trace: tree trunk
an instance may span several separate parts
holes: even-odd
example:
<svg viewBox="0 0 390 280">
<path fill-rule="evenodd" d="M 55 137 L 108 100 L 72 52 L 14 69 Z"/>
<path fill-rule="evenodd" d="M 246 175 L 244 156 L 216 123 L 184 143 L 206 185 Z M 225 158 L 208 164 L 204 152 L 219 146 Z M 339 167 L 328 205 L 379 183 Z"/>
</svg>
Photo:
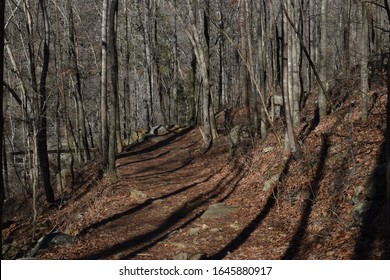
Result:
<svg viewBox="0 0 390 280">
<path fill-rule="evenodd" d="M 108 4 L 108 0 L 103 0 L 102 15 L 102 20 L 101 33 L 102 39 L 102 50 L 101 57 L 102 55 L 101 74 L 101 84 L 100 115 L 101 121 L 100 119 L 101 139 L 101 148 L 102 158 L 105 165 L 109 164 L 108 163 L 109 151 L 108 152 L 109 147 L 108 122 L 108 113 L 107 90 L 107 22 Z"/>
<path fill-rule="evenodd" d="M 77 111 L 78 119 L 78 133 L 80 144 L 81 144 L 84 161 L 90 161 L 91 157 L 89 149 L 85 117 L 83 100 L 82 93 L 81 80 L 80 73 L 78 65 L 78 60 L 76 48 L 74 23 L 72 1 L 68 0 L 68 21 L 69 25 L 68 32 L 68 39 L 69 61 L 71 72 L 74 76 L 75 80 L 75 90 L 74 94 L 76 102 Z"/>
<path fill-rule="evenodd" d="M 390 236 L 390 67 L 389 58 L 388 56 L 387 70 L 386 68 L 387 76 L 387 104 L 386 109 L 387 113 L 386 126 L 386 150 L 387 172 L 387 234 L 389 238 Z M 390 6 L 388 0 L 384 0 L 384 6 L 387 14 L 389 26 L 390 26 Z M 388 55 L 390 55 L 390 45 L 388 48 Z M 390 38 L 390 32 L 389 34 L 389 40 Z"/>
<path fill-rule="evenodd" d="M 39 162 L 41 171 L 41 176 L 43 181 L 46 197 L 47 202 L 51 204 L 55 202 L 54 195 L 52 188 L 50 176 L 50 171 L 48 154 L 47 149 L 47 105 L 46 84 L 47 74 L 49 69 L 50 49 L 50 32 L 49 21 L 46 8 L 46 0 L 40 0 L 40 7 L 43 15 L 44 33 L 43 56 L 43 61 L 41 75 L 40 79 L 39 96 L 39 105 L 38 128 L 37 142 Z"/>
<path fill-rule="evenodd" d="M 177 19 L 177 15 L 175 12 L 174 16 L 174 20 L 173 49 L 173 76 L 172 95 L 169 102 L 170 102 L 169 121 L 169 123 L 177 124 L 178 122 L 177 100 L 178 84 L 178 40 Z M 177 7 L 177 0 L 174 0 L 174 4 L 176 10 Z"/>
<path fill-rule="evenodd" d="M 286 141 L 288 141 L 288 145 L 292 153 L 295 158 L 300 158 L 302 155 L 302 151 L 294 131 L 294 127 L 292 118 L 291 113 L 291 103 L 289 91 L 289 75 L 292 74 L 288 72 L 289 68 L 286 61 L 291 60 L 288 49 L 290 44 L 293 43 L 287 38 L 293 38 L 285 32 L 292 32 L 288 27 L 288 22 L 284 20 L 285 13 L 283 13 L 282 24 L 283 25 L 282 32 L 282 73 L 283 81 L 282 92 L 284 99 L 285 118 L 286 124 L 287 133 Z"/>
<path fill-rule="evenodd" d="M 5 1 L 0 1 L 0 86 L 0 143 L 0 207 L 1 215 L 0 220 L 1 232 L 3 228 L 3 209 L 5 197 L 5 190 L 3 178 L 3 169 L 2 162 L 3 144 L 4 146 L 3 139 L 3 101 L 4 91 L 3 82 L 4 74 L 3 76 L 4 68 L 4 21 Z M 1 237 L 0 246 L 2 248 L 3 242 Z M 0 259 L 3 259 L 2 252 L 0 254 Z"/>
<path fill-rule="evenodd" d="M 327 91 L 327 71 L 328 59 L 327 55 L 328 39 L 328 24 L 327 20 L 328 6 L 328 0 L 322 0 L 321 11 L 321 28 L 320 51 L 320 75 L 322 83 L 325 87 L 325 91 Z M 319 108 L 320 117 L 323 117 L 327 115 L 327 102 L 325 94 L 323 91 L 319 90 L 318 104 Z"/>
<path fill-rule="evenodd" d="M 343 52 L 342 59 L 343 71 L 344 75 L 349 75 L 350 61 L 350 11 L 351 9 L 350 0 L 344 0 L 342 8 L 343 9 L 342 14 L 342 19 L 343 41 Z"/>
<path fill-rule="evenodd" d="M 191 42 L 194 49 L 195 54 L 199 72 L 202 78 L 202 89 L 203 93 L 202 102 L 202 108 L 204 140 L 207 146 L 211 145 L 213 141 L 217 137 L 217 133 L 215 123 L 215 119 L 214 115 L 212 111 L 212 104 L 210 82 L 209 76 L 208 53 L 206 53 L 207 49 L 204 26 L 202 20 L 204 12 L 202 9 L 198 11 L 202 15 L 196 18 L 191 2 L 188 0 L 186 0 L 186 4 L 188 8 L 189 15 L 191 22 L 190 27 L 190 31 L 188 31 L 189 38 Z"/>
<path fill-rule="evenodd" d="M 117 122 L 119 106 L 118 105 L 118 61 L 116 27 L 116 19 L 118 11 L 118 0 L 112 0 L 111 3 L 109 13 L 109 35 L 108 50 L 110 55 L 111 69 L 111 95 L 110 118 L 109 143 L 109 148 L 108 169 L 109 175 L 112 181 L 116 181 L 115 172 L 116 174 L 115 156 L 117 148 Z"/>
<path fill-rule="evenodd" d="M 241 42 L 241 46 L 242 62 L 240 66 L 240 78 L 241 92 L 245 107 L 248 124 L 252 123 L 251 122 L 250 100 L 249 95 L 249 78 L 247 66 L 248 62 L 248 49 L 247 45 L 248 41 L 247 36 L 248 36 L 246 27 L 247 23 L 247 18 L 246 1 L 242 0 L 240 2 L 240 13 L 239 20 L 240 28 Z"/>
<path fill-rule="evenodd" d="M 153 108 L 154 78 L 154 74 L 152 62 L 151 45 L 151 40 L 149 24 L 148 15 L 149 17 L 149 8 L 147 0 L 143 0 L 143 8 L 144 12 L 143 17 L 143 31 L 144 41 L 145 65 L 147 76 L 147 84 L 148 88 L 146 98 L 145 97 L 146 103 L 146 129 L 149 130 L 153 125 L 154 120 L 153 117 Z"/>
<path fill-rule="evenodd" d="M 362 27 L 361 50 L 362 55 L 361 62 L 361 104 L 362 108 L 361 115 L 362 122 L 366 122 L 368 117 L 368 102 L 369 80 L 368 68 L 369 48 L 369 37 L 368 22 L 367 5 L 364 1 L 361 5 L 362 13 Z"/>
</svg>

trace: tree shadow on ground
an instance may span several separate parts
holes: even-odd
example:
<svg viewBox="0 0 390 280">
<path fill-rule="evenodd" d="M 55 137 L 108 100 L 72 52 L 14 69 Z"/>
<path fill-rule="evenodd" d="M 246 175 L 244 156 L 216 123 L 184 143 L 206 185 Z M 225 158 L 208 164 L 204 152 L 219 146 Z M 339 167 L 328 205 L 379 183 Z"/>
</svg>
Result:
<svg viewBox="0 0 390 280">
<path fill-rule="evenodd" d="M 203 207 L 204 209 L 196 212 L 194 216 L 188 219 L 181 224 L 175 228 L 171 230 L 162 236 L 146 244 L 146 245 L 127 255 L 122 257 L 122 259 L 128 259 L 136 257 L 139 254 L 154 246 L 168 237 L 171 233 L 184 228 L 192 222 L 198 218 L 203 215 L 207 208 Z M 244 173 L 241 168 L 237 173 L 232 175 L 231 179 L 225 181 L 221 180 L 215 188 L 220 188 L 220 191 L 208 199 L 203 205 L 208 206 L 208 202 L 214 198 L 217 197 L 227 190 L 227 187 L 233 183 L 233 181 L 236 181 L 230 191 L 229 191 L 227 197 L 231 193 L 235 191 L 238 184 L 244 177 Z M 221 202 L 225 200 L 227 196 L 225 196 L 217 201 Z M 220 186 L 225 185 L 222 187 Z"/>
<path fill-rule="evenodd" d="M 366 211 L 363 215 L 360 227 L 360 233 L 356 241 L 353 259 L 357 259 L 362 260 L 379 258 L 384 259 L 390 259 L 390 245 L 389 226 L 387 221 L 385 196 L 381 195 L 381 190 L 376 188 L 385 187 L 379 183 L 374 185 L 374 191 L 379 192 L 379 196 L 370 201 L 366 201 L 368 209 Z M 386 152 L 386 143 L 384 142 L 381 148 L 381 152 L 377 160 L 378 166 L 374 169 L 373 174 L 377 168 L 385 164 Z M 373 251 L 378 243 L 382 245 L 380 249 L 382 252 L 381 256 L 372 256 Z M 376 181 L 386 180 L 386 177 L 382 178 L 375 178 Z M 386 176 L 384 173 L 380 175 Z"/>
<path fill-rule="evenodd" d="M 214 260 L 221 260 L 230 253 L 234 251 L 240 247 L 250 236 L 259 226 L 261 223 L 267 216 L 275 204 L 278 191 L 278 185 L 276 185 L 271 193 L 268 198 L 262 210 L 236 237 L 219 251 L 213 255 L 207 257 L 207 259 Z M 288 173 L 291 164 L 294 156 L 290 156 L 286 163 L 282 172 L 278 183 L 281 183 Z"/>
<path fill-rule="evenodd" d="M 171 132 L 169 136 L 167 134 L 167 138 L 149 146 L 139 150 L 127 152 L 124 152 L 116 156 L 116 159 L 118 159 L 130 156 L 139 155 L 151 152 L 156 150 L 169 144 L 175 140 L 176 139 L 187 134 L 188 133 L 193 130 L 193 127 L 189 127 L 184 129 L 179 132 Z M 149 136 L 152 138 L 158 136 Z M 148 141 L 151 139 L 147 139 L 144 141 Z M 139 143 L 139 145 L 145 144 L 143 143 Z M 135 146 L 134 149 L 136 148 Z"/>
<path fill-rule="evenodd" d="M 263 208 L 261 212 L 248 224 L 239 235 L 223 248 L 219 252 L 207 258 L 215 260 L 222 259 L 228 254 L 239 248 L 250 236 L 259 226 L 261 223 L 267 216 L 275 205 L 276 199 L 278 192 L 278 186 L 276 185 L 268 198 L 266 203 Z M 301 130 L 299 134 L 299 141 L 304 142 L 309 134 L 316 128 L 319 123 L 319 110 L 317 106 L 313 119 L 304 126 Z M 294 158 L 291 155 L 286 162 L 278 183 L 280 184 L 283 180 L 288 174 L 290 166 Z"/>
<path fill-rule="evenodd" d="M 195 159 L 191 158 L 188 158 L 190 159 L 187 159 L 182 162 L 178 161 L 179 160 L 173 160 L 171 161 L 175 163 L 178 162 L 180 163 L 180 165 L 174 168 L 168 170 L 157 172 L 151 172 L 152 171 L 156 169 L 156 166 L 150 166 L 133 174 L 129 174 L 123 175 L 123 179 L 127 179 L 146 180 L 148 180 L 154 177 L 158 177 L 162 175 L 169 174 L 176 172 L 188 166 Z M 164 163 L 165 166 L 168 163 Z M 145 172 L 150 172 L 152 173 L 147 173 Z"/>
<path fill-rule="evenodd" d="M 145 162 L 157 159 L 162 157 L 170 153 L 171 151 L 169 150 L 164 152 L 163 152 L 153 157 L 148 157 L 148 158 L 134 161 L 130 161 L 122 164 L 120 164 L 116 167 L 119 168 L 133 164 Z"/>
<path fill-rule="evenodd" d="M 177 228 L 180 228 L 188 224 L 199 216 L 206 208 L 210 201 L 216 198 L 224 192 L 231 182 L 236 176 L 236 174 L 232 174 L 232 179 L 226 180 L 226 178 L 220 179 L 218 183 L 207 192 L 200 194 L 186 202 L 180 207 L 166 218 L 164 222 L 156 229 L 140 235 L 133 237 L 126 241 L 117 244 L 93 254 L 82 257 L 81 259 L 99 259 L 108 258 L 111 256 L 119 254 L 125 251 L 136 247 L 146 243 L 147 244 L 140 249 L 136 249 L 137 253 L 141 252 L 154 245 L 165 238 Z M 126 258 L 129 256 L 133 256 L 136 252 L 132 252 L 122 258 Z M 214 175 L 219 173 L 217 171 Z M 184 190 L 180 190 L 181 193 Z M 168 195 L 172 196 L 172 193 Z M 148 202 L 149 205 L 152 202 Z M 124 216 L 123 212 L 121 216 Z"/>
<path fill-rule="evenodd" d="M 133 214 L 145 208 L 150 205 L 155 201 L 168 198 L 179 194 L 197 186 L 197 185 L 208 182 L 215 174 L 211 174 L 206 178 L 200 181 L 193 183 L 174 191 L 156 198 L 150 198 L 146 200 L 142 203 L 123 212 L 115 214 L 111 216 L 100 221 L 90 225 L 82 230 L 79 234 L 78 236 L 82 236 L 86 234 L 91 230 L 96 229 L 104 225 L 122 218 L 129 215 Z"/>
<path fill-rule="evenodd" d="M 329 139 L 328 135 L 324 134 L 322 137 L 322 143 L 320 155 L 320 159 L 317 166 L 316 175 L 310 183 L 308 187 L 308 193 L 309 195 L 304 204 L 301 220 L 293 237 L 291 240 L 290 245 L 282 257 L 283 260 L 294 259 L 299 252 L 303 239 L 305 235 L 310 215 L 312 211 L 313 206 L 316 200 L 317 195 L 325 166 L 326 160 L 328 156 L 328 151 L 330 146 Z"/>
</svg>

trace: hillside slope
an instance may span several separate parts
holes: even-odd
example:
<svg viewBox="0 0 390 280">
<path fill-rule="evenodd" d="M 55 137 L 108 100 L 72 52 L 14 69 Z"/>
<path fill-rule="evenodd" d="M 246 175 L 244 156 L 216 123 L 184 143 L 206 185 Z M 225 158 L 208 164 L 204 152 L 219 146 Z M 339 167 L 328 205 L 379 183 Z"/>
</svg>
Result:
<svg viewBox="0 0 390 280">
<path fill-rule="evenodd" d="M 40 215 L 37 226 L 37 238 L 54 230 L 76 237 L 73 243 L 66 246 L 52 246 L 37 253 L 35 257 L 39 259 L 316 259 L 389 259 L 388 237 L 384 236 L 382 210 L 384 203 L 379 194 L 374 197 L 368 188 L 370 175 L 376 167 L 383 162 L 383 152 L 386 96 L 383 87 L 370 92 L 372 104 L 368 123 L 362 123 L 359 118 L 359 101 L 357 96 L 352 96 L 334 113 L 318 122 L 315 112 L 315 98 L 310 96 L 303 114 L 303 121 L 296 131 L 304 152 L 304 159 L 294 160 L 277 144 L 276 135 L 283 140 L 284 134 L 281 124 L 279 131 L 269 134 L 265 140 L 252 140 L 245 143 L 254 149 L 239 149 L 234 160 L 230 156 L 226 139 L 221 137 L 211 150 L 204 152 L 201 135 L 198 129 L 191 129 L 169 137 L 154 139 L 118 156 L 118 183 L 110 184 L 107 178 L 95 180 L 97 171 L 92 168 L 86 171 L 87 181 L 69 197 L 61 208 L 49 210 Z M 3 233 L 3 239 L 11 241 L 25 253 L 33 246 L 28 241 L 31 227 L 26 219 L 9 226 Z M 378 186 L 381 187 L 380 172 L 377 172 Z"/>
</svg>

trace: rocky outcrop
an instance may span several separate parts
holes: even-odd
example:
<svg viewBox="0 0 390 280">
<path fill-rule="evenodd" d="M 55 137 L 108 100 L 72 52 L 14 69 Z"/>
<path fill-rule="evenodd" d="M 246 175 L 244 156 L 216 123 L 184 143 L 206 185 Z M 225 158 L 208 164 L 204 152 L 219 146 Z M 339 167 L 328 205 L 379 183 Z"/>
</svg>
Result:
<svg viewBox="0 0 390 280">
<path fill-rule="evenodd" d="M 35 247 L 29 252 L 28 257 L 33 257 L 41 250 L 42 250 L 55 246 L 65 247 L 69 246 L 73 244 L 75 240 L 75 237 L 59 232 L 52 232 L 40 238 L 37 243 Z"/>
</svg>

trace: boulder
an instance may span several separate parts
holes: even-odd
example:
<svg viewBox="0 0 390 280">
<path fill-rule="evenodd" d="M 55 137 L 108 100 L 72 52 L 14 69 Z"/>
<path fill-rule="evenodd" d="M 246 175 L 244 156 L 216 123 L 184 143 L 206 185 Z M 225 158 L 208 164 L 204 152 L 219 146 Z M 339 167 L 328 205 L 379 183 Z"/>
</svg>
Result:
<svg viewBox="0 0 390 280">
<path fill-rule="evenodd" d="M 220 203 L 216 203 L 218 204 L 214 204 L 209 207 L 202 216 L 201 218 L 206 219 L 218 218 L 227 216 L 229 214 L 237 210 L 238 208 L 234 206 L 228 206 L 224 204 Z"/>
<path fill-rule="evenodd" d="M 59 232 L 52 232 L 40 238 L 37 243 L 35 247 L 29 252 L 28 257 L 33 257 L 41 250 L 49 248 L 55 246 L 66 247 L 70 246 L 74 243 L 75 239 L 75 237 Z"/>
<path fill-rule="evenodd" d="M 152 127 L 149 132 L 150 135 L 157 135 L 161 136 L 169 133 L 169 131 L 164 125 L 160 125 L 158 126 Z"/>
</svg>

